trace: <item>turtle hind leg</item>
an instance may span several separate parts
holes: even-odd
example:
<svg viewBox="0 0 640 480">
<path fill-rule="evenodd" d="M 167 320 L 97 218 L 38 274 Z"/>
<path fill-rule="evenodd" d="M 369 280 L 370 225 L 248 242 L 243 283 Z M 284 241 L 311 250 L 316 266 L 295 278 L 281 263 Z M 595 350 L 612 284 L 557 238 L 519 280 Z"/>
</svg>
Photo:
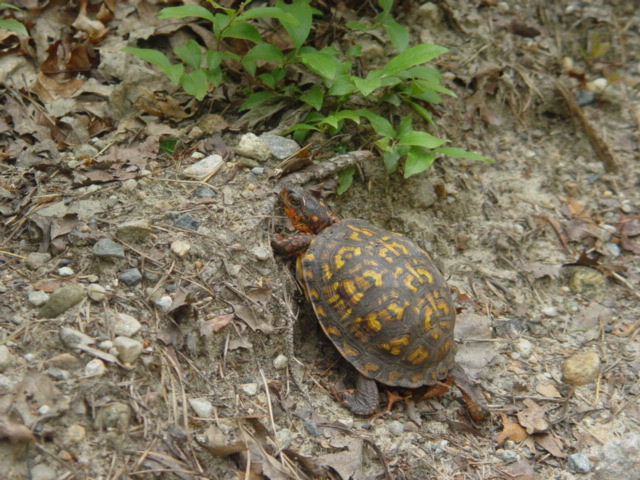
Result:
<svg viewBox="0 0 640 480">
<path fill-rule="evenodd" d="M 358 372 L 355 382 L 356 389 L 355 392 L 335 392 L 338 398 L 351 412 L 357 415 L 364 416 L 372 415 L 377 412 L 379 405 L 379 395 L 377 385 L 375 381 L 362 375 Z"/>
<path fill-rule="evenodd" d="M 470 415 L 473 420 L 478 421 L 484 420 L 488 416 L 489 412 L 486 402 L 483 396 L 478 390 L 473 382 L 466 373 L 459 365 L 455 365 L 449 372 L 449 378 L 455 386 L 459 389 L 463 396 Z"/>
</svg>

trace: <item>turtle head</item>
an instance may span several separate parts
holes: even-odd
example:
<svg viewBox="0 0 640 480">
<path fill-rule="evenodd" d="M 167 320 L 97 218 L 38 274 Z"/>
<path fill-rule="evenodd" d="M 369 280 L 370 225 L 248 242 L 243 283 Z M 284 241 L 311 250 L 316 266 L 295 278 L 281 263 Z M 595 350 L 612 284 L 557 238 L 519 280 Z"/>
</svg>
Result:
<svg viewBox="0 0 640 480">
<path fill-rule="evenodd" d="M 317 234 L 323 229 L 337 222 L 338 218 L 330 211 L 328 207 L 323 201 L 300 189 L 292 187 L 285 187 L 279 192 L 279 197 L 283 205 L 285 212 L 296 230 L 305 233 Z"/>
</svg>

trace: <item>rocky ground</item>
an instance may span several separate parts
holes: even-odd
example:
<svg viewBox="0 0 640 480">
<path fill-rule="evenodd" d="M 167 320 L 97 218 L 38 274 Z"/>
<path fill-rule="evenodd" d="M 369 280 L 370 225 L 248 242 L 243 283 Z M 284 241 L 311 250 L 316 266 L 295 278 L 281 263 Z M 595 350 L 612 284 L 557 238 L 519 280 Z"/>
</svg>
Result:
<svg viewBox="0 0 640 480">
<path fill-rule="evenodd" d="M 206 110 L 175 90 L 152 68 L 119 52 L 122 47 L 160 38 L 179 44 L 197 33 L 178 23 L 169 29 L 154 17 L 161 5 L 120 4 L 109 21 L 96 12 L 50 4 L 30 20 L 31 43 L 6 35 L 2 65 L 0 239 L 0 477 L 40 480 L 81 478 L 342 479 L 640 479 L 640 341 L 640 155 L 640 15 L 634 1 L 474 2 L 456 0 L 427 3 L 404 1 L 395 14 L 410 29 L 413 41 L 443 44 L 451 51 L 434 63 L 458 98 L 446 100 L 433 133 L 496 160 L 493 165 L 440 158 L 428 171 L 407 180 L 386 174 L 376 153 L 355 134 L 339 141 L 365 151 L 336 156 L 331 141 L 315 155 L 325 161 L 291 175 L 275 176 L 277 165 L 300 148 L 293 141 L 263 134 L 279 125 L 240 125 L 232 108 Z M 410 401 L 371 418 L 355 417 L 334 399 L 333 387 L 348 386 L 353 373 L 321 331 L 294 282 L 289 263 L 274 257 L 269 243 L 274 234 L 291 232 L 276 201 L 281 181 L 302 182 L 323 194 L 338 216 L 361 218 L 408 236 L 434 254 L 456 295 L 458 360 L 481 386 L 491 409 L 490 419 L 476 423 L 468 418 L 458 391 L 417 403 Z M 100 59 L 94 75 L 50 79 L 42 65 L 53 56 L 46 50 L 66 17 L 80 33 L 109 28 L 96 48 Z M 334 196 L 336 164 L 358 166 L 354 185 L 342 196 Z M 374 35 L 357 39 L 374 59 L 390 51 Z M 172 155 L 159 149 L 161 137 L 180 137 L 182 149 Z"/>
</svg>

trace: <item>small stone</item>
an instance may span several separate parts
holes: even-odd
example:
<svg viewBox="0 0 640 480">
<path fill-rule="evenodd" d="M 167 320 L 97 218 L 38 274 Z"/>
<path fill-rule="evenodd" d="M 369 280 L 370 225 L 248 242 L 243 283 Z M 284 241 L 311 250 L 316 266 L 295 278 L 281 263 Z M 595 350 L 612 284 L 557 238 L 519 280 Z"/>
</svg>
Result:
<svg viewBox="0 0 640 480">
<path fill-rule="evenodd" d="M 514 341 L 514 348 L 516 352 L 520 354 L 523 359 L 528 359 L 533 354 L 534 346 L 530 341 L 522 338 Z"/>
<path fill-rule="evenodd" d="M 421 5 L 417 10 L 416 14 L 419 21 L 425 22 L 429 25 L 439 25 L 441 22 L 443 16 L 442 12 L 438 6 L 432 2 L 426 2 Z"/>
<path fill-rule="evenodd" d="M 56 380 L 65 380 L 69 378 L 70 378 L 70 374 L 68 371 L 55 367 L 49 367 L 47 370 L 47 375 Z"/>
<path fill-rule="evenodd" d="M 58 270 L 58 274 L 63 277 L 69 277 L 74 275 L 75 273 L 73 269 L 69 267 L 63 267 L 59 269 Z"/>
<path fill-rule="evenodd" d="M 104 300 L 107 296 L 107 290 L 99 284 L 93 283 L 87 287 L 87 292 L 90 299 L 95 302 L 100 302 Z"/>
<path fill-rule="evenodd" d="M 283 370 L 287 367 L 288 363 L 288 359 L 285 355 L 281 354 L 280 353 L 273 361 L 273 365 L 276 370 Z"/>
<path fill-rule="evenodd" d="M 116 236 L 124 242 L 129 243 L 142 243 L 148 239 L 152 231 L 150 220 L 144 219 L 134 220 L 125 222 L 117 226 L 116 231 Z"/>
<path fill-rule="evenodd" d="M 303 424 L 305 429 L 311 436 L 316 437 L 321 435 L 321 432 L 317 425 L 313 420 L 309 419 L 306 419 Z"/>
<path fill-rule="evenodd" d="M 279 160 L 283 160 L 297 153 L 300 149 L 299 144 L 294 140 L 282 136 L 265 133 L 259 137 L 267 146 L 271 154 Z"/>
<path fill-rule="evenodd" d="M 35 358 L 35 355 L 32 353 L 27 353 L 23 355 L 23 359 L 28 362 L 32 362 Z"/>
<path fill-rule="evenodd" d="M 101 430 L 106 429 L 117 428 L 123 432 L 127 430 L 130 423 L 131 415 L 131 408 L 126 404 L 118 402 L 113 402 L 101 408 L 98 412 L 95 419 L 96 427 Z"/>
<path fill-rule="evenodd" d="M 73 329 L 69 327 L 63 327 L 60 331 L 59 336 L 61 341 L 65 347 L 70 348 L 76 348 L 90 345 L 95 343 L 95 340 L 91 337 L 77 330 Z"/>
<path fill-rule="evenodd" d="M 257 392 L 258 386 L 256 383 L 246 383 L 244 384 L 239 384 L 238 387 L 246 394 L 250 396 L 255 396 Z"/>
<path fill-rule="evenodd" d="M 271 250 L 264 247 L 265 246 L 257 245 L 251 249 L 251 253 L 259 260 L 265 261 L 270 259 L 271 258 L 272 258 Z"/>
<path fill-rule="evenodd" d="M 180 258 L 185 256 L 190 250 L 191 249 L 191 245 L 185 241 L 177 240 L 173 242 L 172 241 L 171 248 L 172 252 L 176 254 Z"/>
<path fill-rule="evenodd" d="M 605 277 L 597 270 L 587 267 L 572 267 L 575 269 L 571 277 L 569 285 L 572 292 L 591 297 L 597 296 L 601 292 L 605 282 Z"/>
<path fill-rule="evenodd" d="M 141 282 L 143 277 L 140 271 L 136 268 L 133 268 L 126 270 L 118 275 L 118 279 L 127 285 L 134 286 Z"/>
<path fill-rule="evenodd" d="M 514 462 L 518 460 L 518 456 L 516 452 L 514 450 L 502 449 L 498 449 L 495 453 L 496 456 L 506 463 L 510 463 Z"/>
<path fill-rule="evenodd" d="M 131 337 L 138 333 L 142 326 L 138 320 L 131 316 L 127 314 L 122 313 L 118 313 L 115 317 L 114 330 L 114 334 L 118 336 Z"/>
<path fill-rule="evenodd" d="M 98 345 L 100 349 L 104 351 L 108 351 L 113 348 L 113 341 L 109 340 L 107 340 L 100 342 Z"/>
<path fill-rule="evenodd" d="M 548 306 L 541 309 L 541 312 L 546 316 L 550 318 L 551 318 L 555 317 L 559 315 L 557 308 L 552 306 Z"/>
<path fill-rule="evenodd" d="M 49 295 L 43 291 L 37 290 L 30 291 L 27 296 L 27 299 L 30 304 L 35 307 L 39 307 L 45 304 L 49 299 Z"/>
<path fill-rule="evenodd" d="M 114 347 L 117 349 L 120 360 L 124 363 L 132 363 L 139 357 L 143 350 L 143 344 L 136 340 L 126 337 L 121 336 L 114 339 Z"/>
<path fill-rule="evenodd" d="M 43 464 L 39 464 L 34 466 L 30 470 L 30 480 L 55 480 L 58 476 L 55 470 L 51 467 L 47 465 Z"/>
<path fill-rule="evenodd" d="M 206 187 L 200 186 L 195 191 L 195 196 L 198 198 L 212 198 L 216 196 L 216 193 L 211 189 Z"/>
<path fill-rule="evenodd" d="M 164 295 L 155 301 L 155 303 L 164 313 L 168 312 L 171 308 L 173 301 L 171 297 L 167 295 Z"/>
<path fill-rule="evenodd" d="M 185 213 L 179 217 L 174 221 L 173 225 L 179 228 L 187 229 L 197 231 L 199 227 L 198 223 L 197 223 L 190 213 Z"/>
<path fill-rule="evenodd" d="M 255 167 L 251 169 L 251 173 L 254 175 L 258 176 L 263 175 L 265 170 L 264 167 Z"/>
<path fill-rule="evenodd" d="M 391 422 L 388 425 L 388 429 L 390 433 L 397 436 L 401 435 L 404 431 L 404 426 L 402 422 L 396 420 Z"/>
<path fill-rule="evenodd" d="M 565 360 L 562 367 L 563 381 L 570 385 L 579 386 L 593 383 L 597 378 L 600 372 L 600 360 L 597 352 L 585 352 L 575 354 Z"/>
<path fill-rule="evenodd" d="M 66 432 L 66 438 L 69 442 L 74 443 L 79 443 L 85 438 L 86 434 L 86 429 L 82 425 L 76 424 L 72 424 L 74 425 L 69 426 Z"/>
<path fill-rule="evenodd" d="M 595 469 L 593 477 L 594 480 L 637 480 L 640 469 L 640 434 L 628 432 L 620 438 L 614 438 L 608 441 L 603 445 L 599 460 L 598 465 Z"/>
<path fill-rule="evenodd" d="M 252 133 L 246 133 L 241 137 L 238 145 L 235 149 L 236 154 L 260 161 L 260 162 L 264 162 L 270 159 L 271 155 L 268 145 L 254 134 Z"/>
<path fill-rule="evenodd" d="M 45 404 L 43 405 L 41 405 L 37 410 L 37 414 L 40 416 L 46 415 L 51 412 L 51 408 L 49 405 Z"/>
<path fill-rule="evenodd" d="M 51 294 L 47 302 L 39 309 L 39 315 L 46 318 L 54 318 L 81 301 L 84 297 L 84 288 L 80 285 L 68 285 L 57 290 Z"/>
<path fill-rule="evenodd" d="M 93 255 L 99 257 L 109 257 L 124 258 L 124 247 L 121 245 L 109 239 L 104 239 L 97 241 L 93 248 Z"/>
<path fill-rule="evenodd" d="M 48 253 L 34 252 L 27 255 L 26 261 L 27 265 L 30 269 L 35 270 L 42 266 L 46 263 L 51 259 L 51 255 Z"/>
<path fill-rule="evenodd" d="M 586 455 L 582 454 L 573 454 L 568 457 L 567 462 L 567 466 L 569 470 L 574 473 L 589 473 L 593 467 L 592 463 Z"/>
<path fill-rule="evenodd" d="M 122 184 L 122 188 L 124 191 L 131 192 L 135 191 L 138 185 L 138 182 L 134 179 L 126 179 Z"/>
<path fill-rule="evenodd" d="M 69 353 L 64 353 L 55 356 L 48 360 L 48 364 L 55 367 L 64 368 L 68 369 L 69 368 L 73 368 L 78 367 L 80 363 L 78 359 L 73 355 Z"/>
<path fill-rule="evenodd" d="M 375 39 L 369 38 L 364 38 L 360 40 L 359 44 L 361 47 L 361 53 L 363 58 L 369 61 L 380 61 L 380 59 L 384 57 L 384 47 L 380 42 Z"/>
<path fill-rule="evenodd" d="M 609 242 L 605 244 L 605 247 L 609 254 L 610 255 L 615 258 L 619 257 L 621 253 L 621 250 L 619 244 Z"/>
<path fill-rule="evenodd" d="M 590 91 L 581 89 L 576 91 L 574 95 L 575 99 L 579 106 L 583 107 L 594 103 L 596 99 L 596 95 Z"/>
<path fill-rule="evenodd" d="M 224 160 L 221 156 L 216 154 L 212 154 L 197 162 L 185 168 L 183 171 L 186 175 L 190 175 L 194 176 L 201 177 L 205 176 L 219 168 L 223 164 Z"/>
<path fill-rule="evenodd" d="M 12 355 L 9 349 L 6 345 L 0 345 L 0 372 L 4 372 L 12 363 Z"/>
<path fill-rule="evenodd" d="M 288 428 L 281 428 L 276 433 L 276 438 L 279 448 L 285 449 L 290 447 L 294 437 L 293 433 Z"/>
<path fill-rule="evenodd" d="M 190 405 L 199 417 L 204 418 L 211 418 L 213 414 L 213 407 L 212 403 L 208 400 L 203 398 L 195 398 L 187 400 Z"/>
</svg>

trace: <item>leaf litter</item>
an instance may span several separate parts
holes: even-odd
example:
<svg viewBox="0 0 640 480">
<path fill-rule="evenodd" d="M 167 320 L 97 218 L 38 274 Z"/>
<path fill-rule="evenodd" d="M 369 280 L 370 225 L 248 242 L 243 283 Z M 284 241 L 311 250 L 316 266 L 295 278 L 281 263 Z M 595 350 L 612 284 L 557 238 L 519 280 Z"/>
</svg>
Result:
<svg viewBox="0 0 640 480">
<path fill-rule="evenodd" d="M 278 128 L 276 107 L 241 118 L 224 109 L 240 85 L 216 89 L 209 104 L 197 104 L 148 67 L 119 53 L 121 48 L 140 39 L 160 43 L 178 34 L 210 44 L 212 33 L 188 21 L 164 25 L 155 18 L 159 4 L 124 5 L 106 1 L 58 9 L 56 2 L 44 4 L 30 22 L 31 40 L 5 35 L 5 58 L 20 59 L 0 74 L 3 85 L 0 149 L 3 153 L 0 206 L 4 227 L 0 233 L 3 266 L 0 333 L 11 355 L 11 367 L 0 372 L 0 437 L 50 450 L 51 466 L 60 475 L 112 475 L 124 469 L 138 475 L 150 472 L 180 478 L 392 478 L 453 478 L 457 468 L 471 478 L 482 478 L 484 468 L 519 479 L 564 475 L 564 457 L 576 451 L 597 457 L 602 444 L 614 436 L 627 436 L 638 427 L 637 359 L 640 210 L 632 148 L 615 150 L 615 165 L 605 144 L 607 129 L 633 138 L 634 121 L 614 97 L 627 87 L 620 82 L 609 87 L 615 96 L 583 109 L 575 130 L 558 113 L 557 86 L 540 71 L 556 71 L 550 61 L 546 28 L 563 28 L 521 5 L 500 14 L 494 46 L 473 25 L 489 25 L 493 8 L 438 4 L 446 22 L 434 25 L 425 17 L 398 12 L 401 21 L 412 21 L 437 43 L 457 46 L 462 23 L 467 31 L 462 47 L 439 65 L 462 100 L 447 103 L 440 118 L 449 138 L 460 139 L 500 160 L 492 169 L 444 161 L 408 183 L 385 176 L 372 160 L 358 162 L 358 175 L 367 180 L 331 202 L 342 216 L 363 218 L 408 235 L 433 252 L 458 293 L 460 309 L 456 334 L 460 357 L 472 369 L 495 413 L 488 423 L 475 426 L 463 416 L 454 395 L 402 406 L 370 419 L 354 418 L 332 398 L 331 387 L 350 370 L 331 348 L 300 297 L 286 265 L 253 255 L 254 245 L 267 245 L 281 213 L 275 209 L 274 183 L 249 172 L 234 155 L 238 126 Z M 79 285 L 97 282 L 112 290 L 108 301 L 84 303 L 53 319 L 42 319 L 25 301 L 28 292 L 53 293 L 66 284 L 56 272 L 69 264 Z M 125 259 L 97 259 L 91 255 L 92 245 L 129 219 L 149 218 L 152 232 L 127 248 Z M 123 307 L 145 326 L 136 338 L 145 350 L 129 371 L 119 367 L 110 322 Z M 597 350 L 605 366 L 599 383 L 572 388 L 562 382 L 561 359 L 578 349 Z M 607 276 L 599 296 L 569 286 L 573 275 L 566 265 L 586 267 Z M 226 159 L 220 170 L 204 180 L 184 180 L 182 168 L 213 152 Z M 57 334 L 68 326 L 98 339 L 95 345 L 64 346 Z M 39 460 L 28 450 L 7 455 L 13 475 Z M 212 405 L 212 418 L 193 418 L 187 399 L 206 397 Z M 187 211 L 198 217 L 200 229 L 192 233 L 171 227 L 174 220 Z M 81 367 L 96 356 L 107 362 L 103 376 L 87 378 Z M 144 272 L 142 286 L 126 286 L 117 276 L 133 266 Z M 517 452 L 521 460 L 504 466 L 492 455 L 498 444 Z M 413 207 L 416 199 L 428 196 L 432 185 L 445 185 L 432 207 Z M 172 255 L 170 245 L 180 237 L 193 246 L 182 258 Z M 24 258 L 45 252 L 54 255 L 39 268 L 27 267 Z M 284 179 L 328 180 L 310 167 Z M 168 136 L 181 139 L 172 155 L 160 151 L 160 139 Z M 220 121 L 184 126 L 208 111 L 221 112 Z M 630 165 L 625 179 L 606 172 L 616 165 Z M 272 361 L 283 352 L 289 359 L 288 368 L 277 370 Z M 303 406 L 313 409 L 314 417 L 289 415 Z M 206 201 L 193 196 L 199 186 L 212 190 Z M 637 55 L 636 39 L 628 37 L 627 57 Z M 168 294 L 173 310 L 163 310 L 158 301 Z M 404 427 L 399 435 L 389 428 L 395 420 Z M 284 174 L 272 160 L 273 178 Z M 580 32 L 567 32 L 577 46 Z M 444 440 L 451 448 L 436 448 Z"/>
</svg>

